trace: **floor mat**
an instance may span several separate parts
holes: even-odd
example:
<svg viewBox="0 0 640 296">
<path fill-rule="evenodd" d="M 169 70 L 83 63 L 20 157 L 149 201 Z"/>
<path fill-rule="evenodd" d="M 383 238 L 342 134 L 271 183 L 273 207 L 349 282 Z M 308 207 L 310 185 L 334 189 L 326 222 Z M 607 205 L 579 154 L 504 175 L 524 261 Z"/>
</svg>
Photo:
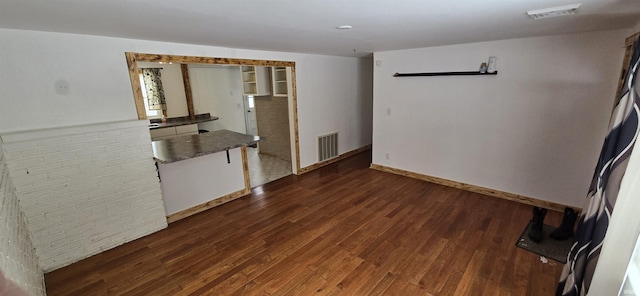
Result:
<svg viewBox="0 0 640 296">
<path fill-rule="evenodd" d="M 548 236 L 556 228 L 548 225 L 543 225 L 543 235 L 544 237 L 541 242 L 537 243 L 531 240 L 528 235 L 529 230 L 531 226 L 531 220 L 528 225 L 527 225 L 516 243 L 516 246 L 526 250 L 556 261 L 563 263 L 566 263 L 566 257 L 570 250 L 573 243 L 573 237 L 563 241 L 554 240 Z"/>
</svg>

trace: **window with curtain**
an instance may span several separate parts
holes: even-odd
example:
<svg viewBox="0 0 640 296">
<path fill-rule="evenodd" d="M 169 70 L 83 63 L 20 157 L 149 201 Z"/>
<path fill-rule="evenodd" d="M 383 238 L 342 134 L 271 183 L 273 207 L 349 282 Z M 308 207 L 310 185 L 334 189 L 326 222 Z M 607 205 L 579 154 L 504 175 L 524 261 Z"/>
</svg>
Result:
<svg viewBox="0 0 640 296">
<path fill-rule="evenodd" d="M 153 110 L 157 110 L 166 111 L 167 109 L 166 101 L 162 84 L 161 77 L 160 68 L 147 68 L 141 70 L 141 74 L 144 85 L 144 90 L 143 92 L 146 96 L 146 102 L 148 106 L 149 111 Z"/>
</svg>

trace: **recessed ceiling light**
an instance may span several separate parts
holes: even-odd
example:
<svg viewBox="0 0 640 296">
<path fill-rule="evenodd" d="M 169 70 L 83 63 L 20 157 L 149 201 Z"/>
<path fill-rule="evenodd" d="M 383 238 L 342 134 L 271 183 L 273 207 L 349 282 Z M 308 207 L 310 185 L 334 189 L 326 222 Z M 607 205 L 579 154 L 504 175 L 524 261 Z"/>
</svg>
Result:
<svg viewBox="0 0 640 296">
<path fill-rule="evenodd" d="M 350 25 L 339 25 L 341 26 L 337 26 L 336 29 L 341 30 L 347 30 L 352 29 L 352 26 Z"/>
<path fill-rule="evenodd" d="M 529 11 L 526 12 L 529 17 L 533 19 L 538 19 L 576 14 L 578 9 L 581 5 L 581 3 L 576 3 L 578 4 L 573 4 L 569 5 L 561 6 Z"/>
</svg>

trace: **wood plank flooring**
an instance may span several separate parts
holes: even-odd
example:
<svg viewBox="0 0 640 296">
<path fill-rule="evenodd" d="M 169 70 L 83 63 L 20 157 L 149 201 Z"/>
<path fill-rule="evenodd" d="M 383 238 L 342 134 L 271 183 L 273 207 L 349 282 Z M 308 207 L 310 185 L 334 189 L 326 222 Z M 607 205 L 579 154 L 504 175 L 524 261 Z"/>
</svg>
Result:
<svg viewBox="0 0 640 296">
<path fill-rule="evenodd" d="M 554 261 L 543 264 L 536 255 L 515 247 L 515 242 L 531 216 L 532 207 L 508 201 L 369 169 L 370 153 L 366 152 L 300 176 L 290 176 L 254 189 L 251 195 L 173 223 L 166 229 L 49 273 L 45 276 L 48 295 L 372 295 L 553 295 L 562 265 Z M 545 224 L 559 225 L 561 213 L 549 211 Z"/>
</svg>

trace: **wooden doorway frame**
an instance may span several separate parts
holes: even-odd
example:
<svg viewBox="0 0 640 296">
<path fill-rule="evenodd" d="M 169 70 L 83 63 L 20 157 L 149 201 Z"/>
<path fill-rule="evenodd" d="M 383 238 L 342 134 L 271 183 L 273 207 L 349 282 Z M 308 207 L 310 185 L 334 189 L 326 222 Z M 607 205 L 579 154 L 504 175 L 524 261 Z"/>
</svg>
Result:
<svg viewBox="0 0 640 296">
<path fill-rule="evenodd" d="M 138 119 L 142 120 L 147 119 L 143 96 L 139 78 L 137 62 L 157 62 L 181 64 L 186 96 L 188 111 L 191 118 L 195 116 L 192 97 L 189 82 L 190 81 L 186 65 L 191 64 L 230 65 L 244 66 L 242 65 L 274 67 L 272 66 L 290 67 L 291 71 L 291 82 L 292 88 L 290 96 L 291 103 L 289 112 L 292 119 L 293 129 L 293 135 L 292 140 L 294 144 L 295 170 L 294 174 L 300 174 L 300 152 L 298 123 L 297 100 L 296 75 L 295 62 L 291 61 L 258 60 L 254 59 L 242 59 L 230 58 L 208 57 L 174 55 L 125 52 L 130 78 Z"/>
</svg>

